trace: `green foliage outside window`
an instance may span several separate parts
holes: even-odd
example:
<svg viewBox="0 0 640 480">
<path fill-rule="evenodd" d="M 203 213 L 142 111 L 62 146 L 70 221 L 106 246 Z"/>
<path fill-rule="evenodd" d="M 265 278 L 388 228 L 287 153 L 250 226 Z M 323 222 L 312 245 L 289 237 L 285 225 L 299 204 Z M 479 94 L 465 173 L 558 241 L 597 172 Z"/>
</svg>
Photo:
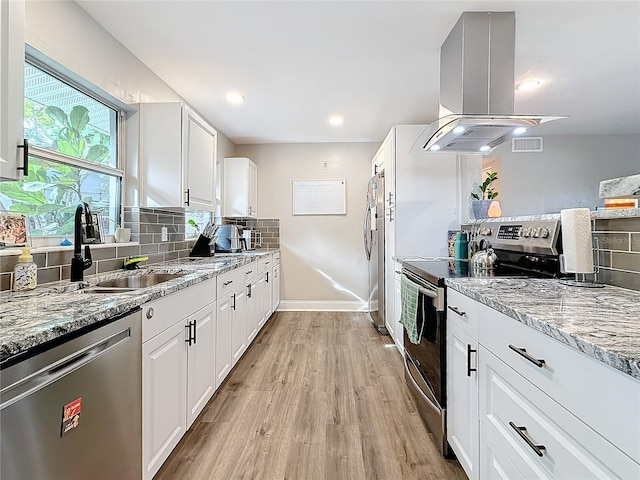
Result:
<svg viewBox="0 0 640 480">
<path fill-rule="evenodd" d="M 109 194 L 118 189 L 116 177 L 48 160 L 30 157 L 28 177 L 21 181 L 3 183 L 0 192 L 0 209 L 28 215 L 31 220 L 31 235 L 60 235 L 72 233 L 75 208 L 80 201 L 88 202 L 96 212 L 110 208 Z M 25 98 L 25 136 L 31 144 L 94 163 L 109 166 L 110 162 L 109 154 L 110 136 L 91 127 L 88 109 L 80 105 L 74 106 L 67 115 L 60 107 L 39 105 Z"/>
</svg>

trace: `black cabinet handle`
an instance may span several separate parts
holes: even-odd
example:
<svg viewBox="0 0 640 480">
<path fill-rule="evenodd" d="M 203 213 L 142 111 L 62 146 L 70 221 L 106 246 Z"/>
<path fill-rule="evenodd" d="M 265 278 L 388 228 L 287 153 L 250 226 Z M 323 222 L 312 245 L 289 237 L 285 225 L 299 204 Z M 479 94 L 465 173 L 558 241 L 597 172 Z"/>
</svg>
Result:
<svg viewBox="0 0 640 480">
<path fill-rule="evenodd" d="M 266 283 L 269 283 L 269 272 L 266 272 Z"/>
<path fill-rule="evenodd" d="M 192 343 L 192 331 L 191 326 L 192 328 L 192 322 L 189 322 L 185 327 L 187 330 L 187 336 L 185 340 L 186 344 L 187 342 L 190 347 Z"/>
<path fill-rule="evenodd" d="M 471 376 L 471 372 L 475 372 L 478 370 L 475 368 L 471 368 L 471 354 L 477 352 L 477 350 L 470 347 L 472 346 L 468 344 L 467 347 L 467 363 L 468 361 L 467 370 L 467 376 L 469 377 Z"/>
<path fill-rule="evenodd" d="M 188 207 L 190 204 L 190 189 L 188 188 L 185 193 L 186 193 L 186 201 L 185 203 Z"/>
<path fill-rule="evenodd" d="M 227 286 L 231 284 L 232 282 L 233 284 L 233 280 L 230 280 L 225 282 L 224 281 L 223 286 Z"/>
<path fill-rule="evenodd" d="M 527 350 L 523 348 L 515 347 L 516 346 L 510 344 L 509 347 L 511 349 L 538 367 L 541 368 L 545 365 L 545 361 L 542 359 L 537 359 L 532 356 L 525 351 Z"/>
<path fill-rule="evenodd" d="M 457 307 L 453 306 L 448 306 L 448 309 L 452 310 L 455 313 L 460 316 L 466 316 L 466 312 L 462 311 L 460 311 Z"/>
<path fill-rule="evenodd" d="M 195 320 L 191 323 L 193 323 L 193 343 L 196 344 L 197 326 L 196 328 L 197 322 L 197 320 Z"/>
<path fill-rule="evenodd" d="M 544 453 L 543 450 L 547 450 L 544 445 L 537 445 L 533 443 L 529 437 L 525 434 L 526 430 L 526 427 L 522 427 L 518 426 L 513 422 L 509 422 L 509 424 L 517 433 L 534 451 L 539 457 L 542 457 Z"/>
<path fill-rule="evenodd" d="M 17 170 L 22 170 L 25 177 L 28 176 L 28 156 L 29 146 L 28 141 L 27 139 L 23 139 L 23 143 L 22 145 L 18 145 L 17 148 L 22 148 L 23 150 L 23 166 L 21 167 L 17 167 L 16 166 Z"/>
<path fill-rule="evenodd" d="M 236 294 L 234 293 L 233 295 L 232 293 L 233 303 L 231 308 L 234 310 L 236 309 Z"/>
<path fill-rule="evenodd" d="M 249 284 L 247 286 L 247 298 L 251 298 L 252 294 L 252 286 L 253 285 Z"/>
</svg>

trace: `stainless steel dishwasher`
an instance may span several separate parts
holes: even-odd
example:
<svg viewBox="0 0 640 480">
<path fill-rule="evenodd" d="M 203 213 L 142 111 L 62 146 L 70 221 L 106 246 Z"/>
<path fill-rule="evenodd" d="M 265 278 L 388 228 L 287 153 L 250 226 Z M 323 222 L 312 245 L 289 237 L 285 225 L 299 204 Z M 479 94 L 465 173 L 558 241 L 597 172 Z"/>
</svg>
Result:
<svg viewBox="0 0 640 480">
<path fill-rule="evenodd" d="M 0 424 L 2 428 L 1 442 L 0 477 L 4 480 L 19 479 L 140 479 L 142 474 L 141 443 L 141 310 L 137 310 L 77 333 L 62 343 L 37 351 L 26 358 L 9 361 L 0 367 Z"/>
</svg>

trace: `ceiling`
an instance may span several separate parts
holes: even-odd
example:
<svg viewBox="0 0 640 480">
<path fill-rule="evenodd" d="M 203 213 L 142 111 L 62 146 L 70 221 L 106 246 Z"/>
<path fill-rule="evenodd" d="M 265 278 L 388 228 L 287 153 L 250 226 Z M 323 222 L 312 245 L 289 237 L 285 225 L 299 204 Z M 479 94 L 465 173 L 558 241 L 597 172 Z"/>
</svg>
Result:
<svg viewBox="0 0 640 480">
<path fill-rule="evenodd" d="M 77 0 L 80 6 L 234 143 L 380 142 L 393 124 L 427 124 L 438 118 L 439 48 L 463 11 L 516 11 L 516 83 L 534 76 L 543 82 L 539 90 L 515 93 L 515 114 L 567 115 L 571 117 L 538 127 L 535 134 L 640 134 L 640 2 L 634 1 L 410 1 L 157 1 Z M 226 102 L 225 93 L 238 90 L 247 98 L 244 104 L 235 107 Z M 329 126 L 328 117 L 334 114 L 345 116 L 341 127 Z"/>
</svg>

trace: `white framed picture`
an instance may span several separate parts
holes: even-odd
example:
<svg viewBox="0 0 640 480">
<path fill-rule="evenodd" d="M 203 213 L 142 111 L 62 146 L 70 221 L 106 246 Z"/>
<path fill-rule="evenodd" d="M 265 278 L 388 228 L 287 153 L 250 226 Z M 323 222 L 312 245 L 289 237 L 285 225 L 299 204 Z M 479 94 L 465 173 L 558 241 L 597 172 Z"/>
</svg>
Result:
<svg viewBox="0 0 640 480">
<path fill-rule="evenodd" d="M 28 241 L 28 225 L 27 216 L 16 214 L 0 213 L 0 248 L 26 246 Z"/>
</svg>

